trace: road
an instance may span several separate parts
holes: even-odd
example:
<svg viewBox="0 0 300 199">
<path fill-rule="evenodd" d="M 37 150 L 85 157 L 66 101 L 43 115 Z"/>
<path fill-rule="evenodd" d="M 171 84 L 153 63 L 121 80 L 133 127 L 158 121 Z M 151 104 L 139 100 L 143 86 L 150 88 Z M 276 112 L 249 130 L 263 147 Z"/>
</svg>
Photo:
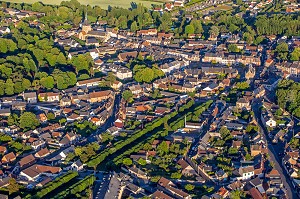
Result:
<svg viewBox="0 0 300 199">
<path fill-rule="evenodd" d="M 284 168 L 281 157 L 279 157 L 279 154 L 284 152 L 284 143 L 280 142 L 278 144 L 274 145 L 273 146 L 272 142 L 268 136 L 268 133 L 261 120 L 261 112 L 260 108 L 262 105 L 262 101 L 259 99 L 254 99 L 252 107 L 253 113 L 254 111 L 255 120 L 256 120 L 260 130 L 260 133 L 262 137 L 264 142 L 265 142 L 268 149 L 268 153 L 270 157 L 271 161 L 273 161 L 275 165 L 275 169 L 277 169 L 280 174 L 283 184 L 286 189 L 286 192 L 289 199 L 294 199 L 298 198 L 298 197 L 295 191 L 294 191 L 292 183 L 289 175 Z"/>
<path fill-rule="evenodd" d="M 120 102 L 121 100 L 121 96 L 120 94 L 116 94 L 115 97 L 114 104 L 112 112 L 109 117 L 104 124 L 93 133 L 87 137 L 87 143 L 89 143 L 97 141 L 97 136 L 102 133 L 105 132 L 106 132 L 106 130 L 112 126 L 113 126 L 114 122 L 116 119 L 116 115 L 119 109 Z"/>
</svg>

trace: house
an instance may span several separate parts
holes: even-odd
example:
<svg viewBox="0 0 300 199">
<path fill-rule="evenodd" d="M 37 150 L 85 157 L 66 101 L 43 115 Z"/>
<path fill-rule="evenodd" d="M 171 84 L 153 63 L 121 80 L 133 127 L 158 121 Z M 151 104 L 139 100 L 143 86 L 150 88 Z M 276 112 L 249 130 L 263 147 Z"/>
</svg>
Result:
<svg viewBox="0 0 300 199">
<path fill-rule="evenodd" d="M 263 113 L 262 111 L 261 118 L 261 119 L 265 126 L 268 127 L 273 128 L 277 126 L 276 120 L 275 119 L 273 115 L 270 111 L 264 111 Z"/>
<path fill-rule="evenodd" d="M 278 188 L 278 189 L 283 187 L 283 183 L 281 179 L 281 177 L 278 171 L 279 170 L 273 169 L 268 173 L 266 174 L 266 178 L 269 180 L 267 181 L 270 188 Z"/>
<path fill-rule="evenodd" d="M 254 187 L 250 189 L 249 192 L 252 198 L 255 199 L 264 199 L 264 198 L 258 190 Z"/>
<path fill-rule="evenodd" d="M 87 88 L 98 87 L 100 82 L 101 82 L 101 78 L 94 78 L 92 79 L 85 80 L 79 81 L 77 82 L 76 85 L 81 88 Z"/>
<path fill-rule="evenodd" d="M 131 51 L 133 52 L 129 52 L 119 53 L 118 57 L 121 62 L 125 62 L 133 58 L 136 58 L 138 56 L 138 52 L 136 51 Z"/>
<path fill-rule="evenodd" d="M 152 199 L 174 199 L 161 191 L 158 190 L 154 192 L 150 197 Z"/>
<path fill-rule="evenodd" d="M 98 126 L 100 126 L 102 123 L 100 119 L 96 117 L 92 117 L 90 120 L 92 123 Z"/>
<path fill-rule="evenodd" d="M 236 107 L 239 109 L 246 110 L 250 110 L 251 108 L 250 102 L 248 98 L 242 98 L 238 99 L 236 103 Z"/>
<path fill-rule="evenodd" d="M 117 69 L 115 74 L 117 78 L 123 80 L 132 78 L 132 71 L 129 69 L 124 67 L 120 67 Z"/>
<path fill-rule="evenodd" d="M 241 180 L 247 180 L 253 177 L 254 175 L 254 168 L 253 166 L 249 166 L 247 167 L 240 167 L 239 169 L 239 173 L 241 176 Z"/>
<path fill-rule="evenodd" d="M 1 160 L 3 164 L 7 163 L 11 163 L 15 161 L 16 159 L 16 157 L 14 153 L 12 152 L 9 153 L 3 156 Z"/>
<path fill-rule="evenodd" d="M 35 181 L 39 176 L 43 174 L 44 175 L 51 177 L 53 177 L 60 173 L 61 169 L 60 167 L 55 167 L 51 166 L 41 165 L 36 164 L 31 166 L 30 167 L 25 169 L 20 172 L 20 176 L 22 176 L 26 178 L 30 181 Z"/>
<path fill-rule="evenodd" d="M 36 152 L 34 156 L 37 158 L 43 158 L 49 155 L 50 153 L 50 151 L 46 148 L 44 148 L 42 149 L 37 152 Z"/>
<path fill-rule="evenodd" d="M 137 169 L 134 165 L 132 168 L 131 166 L 128 170 L 131 175 L 132 173 L 132 175 L 142 179 L 148 179 L 148 177 L 145 172 L 144 172 L 138 168 Z"/>
<path fill-rule="evenodd" d="M 37 150 L 45 146 L 45 144 L 46 144 L 44 140 L 37 140 L 31 143 L 31 147 L 33 150 Z"/>
<path fill-rule="evenodd" d="M 182 175 L 189 176 L 197 175 L 197 173 L 185 160 L 181 159 L 176 163 L 180 165 L 181 169 L 181 171 Z"/>
<path fill-rule="evenodd" d="M 257 144 L 253 145 L 250 146 L 251 156 L 254 157 L 262 153 L 262 146 L 260 145 L 255 145 Z"/>
<path fill-rule="evenodd" d="M 196 129 L 200 129 L 204 126 L 203 125 L 202 123 L 190 122 L 186 122 L 185 124 L 185 128 Z"/>
<path fill-rule="evenodd" d="M 7 152 L 7 148 L 4 146 L 0 146 L 0 154 L 5 154 Z"/>
<path fill-rule="evenodd" d="M 37 103 L 37 96 L 36 92 L 30 92 L 26 93 L 23 93 L 23 97 L 26 102 L 29 103 Z"/>
<path fill-rule="evenodd" d="M 10 28 L 9 27 L 3 26 L 4 27 L 0 27 L 0 35 L 7 34 L 5 33 L 10 33 Z"/>
<path fill-rule="evenodd" d="M 42 113 L 37 115 L 37 119 L 42 123 L 46 122 L 48 120 L 46 115 L 44 114 L 46 113 Z"/>
<path fill-rule="evenodd" d="M 9 108 L 4 108 L 0 109 L 0 116 L 6 117 L 10 116 L 11 112 L 11 109 Z"/>
<path fill-rule="evenodd" d="M 58 93 L 50 92 L 46 92 L 48 93 L 39 93 L 38 96 L 39 101 L 54 102 L 59 102 L 60 98 L 60 94 Z"/>
<path fill-rule="evenodd" d="M 98 102 L 102 102 L 100 101 L 105 100 L 109 98 L 113 98 L 114 96 L 114 92 L 109 90 L 105 90 L 107 91 L 103 91 L 93 92 L 88 94 L 88 102 L 93 103 Z"/>
<path fill-rule="evenodd" d="M 156 36 L 158 32 L 157 29 L 149 29 L 147 30 L 140 30 L 136 32 L 137 36 Z"/>
<path fill-rule="evenodd" d="M 111 87 L 115 90 L 119 90 L 122 86 L 123 85 L 122 82 L 118 81 L 115 81 L 112 85 Z"/>
<path fill-rule="evenodd" d="M 84 164 L 79 160 L 75 161 L 77 162 L 72 163 L 71 168 L 73 169 L 71 170 L 79 171 L 83 170 Z"/>
<path fill-rule="evenodd" d="M 233 140 L 232 145 L 233 148 L 239 149 L 242 145 L 242 141 L 237 140 L 239 141 Z"/>
<path fill-rule="evenodd" d="M 66 106 L 70 106 L 72 103 L 71 97 L 69 96 L 63 96 L 60 101 L 60 106 L 65 107 Z"/>
<path fill-rule="evenodd" d="M 29 155 L 24 157 L 20 159 L 19 164 L 20 168 L 28 167 L 29 166 L 35 163 L 36 161 L 35 157 L 31 154 Z"/>
<path fill-rule="evenodd" d="M 163 177 L 162 176 L 158 182 L 158 186 L 157 184 L 159 190 L 164 192 L 176 199 L 191 199 L 192 197 L 192 196 L 185 192 L 177 188 L 175 184 L 169 180 Z"/>
<path fill-rule="evenodd" d="M 228 198 L 230 192 L 225 188 L 224 187 L 220 187 L 218 191 L 212 195 L 212 198 L 217 198 L 215 199 L 220 198 Z"/>
</svg>

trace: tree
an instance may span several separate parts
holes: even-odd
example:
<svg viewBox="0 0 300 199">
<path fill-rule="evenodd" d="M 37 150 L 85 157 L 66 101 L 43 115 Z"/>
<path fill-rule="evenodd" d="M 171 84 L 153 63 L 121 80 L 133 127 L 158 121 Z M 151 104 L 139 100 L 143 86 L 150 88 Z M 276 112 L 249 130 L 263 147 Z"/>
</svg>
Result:
<svg viewBox="0 0 300 199">
<path fill-rule="evenodd" d="M 113 136 L 108 132 L 103 133 L 101 135 L 101 139 L 102 143 L 107 142 L 105 141 L 109 141 L 113 139 Z"/>
<path fill-rule="evenodd" d="M 295 48 L 291 54 L 290 55 L 290 60 L 293 61 L 299 61 L 300 57 L 300 48 Z"/>
<path fill-rule="evenodd" d="M 169 147 L 166 141 L 163 141 L 163 142 L 159 144 L 157 148 L 157 152 L 162 155 L 165 154 L 167 154 L 169 151 Z"/>
<path fill-rule="evenodd" d="M 52 76 L 47 76 L 49 77 L 45 77 L 40 80 L 40 83 L 44 88 L 51 89 L 54 87 L 54 80 Z"/>
<path fill-rule="evenodd" d="M 191 25 L 187 25 L 185 28 L 185 34 L 194 34 L 195 30 L 193 25 L 189 24 Z"/>
<path fill-rule="evenodd" d="M 230 195 L 230 199 L 240 199 L 245 197 L 246 195 L 243 191 L 237 190 L 235 190 L 231 192 Z"/>
<path fill-rule="evenodd" d="M 235 53 L 240 52 L 240 51 L 236 44 L 229 44 L 228 47 L 228 51 L 230 52 L 234 52 Z"/>
<path fill-rule="evenodd" d="M 211 26 L 210 30 L 209 31 L 209 35 L 210 33 L 211 37 L 217 37 L 219 34 L 219 28 L 216 26 Z"/>
<path fill-rule="evenodd" d="M 66 65 L 67 63 L 66 57 L 64 56 L 62 52 L 60 52 L 56 59 L 56 63 L 59 65 Z"/>
<path fill-rule="evenodd" d="M 246 89 L 250 88 L 249 82 L 248 84 L 245 80 L 245 82 L 240 82 L 236 83 L 236 88 L 239 90 L 248 90 Z"/>
<path fill-rule="evenodd" d="M 127 102 L 130 102 L 132 99 L 133 95 L 131 91 L 129 90 L 125 90 L 122 94 L 123 99 Z"/>
<path fill-rule="evenodd" d="M 171 175 L 172 180 L 173 179 L 180 179 L 182 175 L 181 173 L 177 172 L 173 173 Z"/>
<path fill-rule="evenodd" d="M 47 119 L 50 120 L 54 120 L 55 118 L 55 117 L 54 113 L 50 112 L 48 113 L 47 114 Z"/>
<path fill-rule="evenodd" d="M 19 192 L 20 187 L 19 185 L 14 178 L 10 178 L 9 181 L 9 185 L 7 187 L 8 192 L 9 190 L 9 195 L 10 195 L 16 192 Z"/>
<path fill-rule="evenodd" d="M 138 163 L 143 166 L 145 166 L 147 163 L 145 159 L 141 158 L 139 158 Z"/>
<path fill-rule="evenodd" d="M 133 165 L 131 164 L 133 163 L 132 160 L 130 158 L 124 158 L 123 160 L 123 164 L 127 166 Z"/>
<path fill-rule="evenodd" d="M 38 119 L 37 120 L 36 115 L 31 112 L 25 112 L 20 116 L 20 120 L 19 124 L 20 128 L 25 129 L 33 129 L 40 125 L 40 123 Z"/>
<path fill-rule="evenodd" d="M 13 95 L 14 93 L 14 84 L 12 80 L 13 79 L 7 79 L 5 85 L 5 93 L 8 95 Z"/>
<path fill-rule="evenodd" d="M 194 190 L 195 186 L 191 184 L 187 184 L 186 183 L 185 188 L 187 191 L 191 191 Z"/>
<path fill-rule="evenodd" d="M 200 20 L 192 19 L 191 23 L 190 23 L 194 28 L 194 33 L 197 34 L 202 34 L 203 32 L 203 28 Z"/>
<path fill-rule="evenodd" d="M 280 42 L 282 43 L 279 43 L 276 47 L 275 51 L 280 59 L 285 60 L 287 60 L 288 50 L 288 44 L 284 42 Z"/>
</svg>

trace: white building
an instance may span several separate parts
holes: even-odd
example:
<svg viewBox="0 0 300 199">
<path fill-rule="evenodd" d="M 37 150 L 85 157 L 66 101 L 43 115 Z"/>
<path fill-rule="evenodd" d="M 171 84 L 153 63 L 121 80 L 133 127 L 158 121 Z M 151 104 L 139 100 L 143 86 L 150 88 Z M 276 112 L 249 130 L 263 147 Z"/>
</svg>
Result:
<svg viewBox="0 0 300 199">
<path fill-rule="evenodd" d="M 249 166 L 247 167 L 240 167 L 239 169 L 239 173 L 241 176 L 241 180 L 247 180 L 253 177 L 254 175 L 254 168 L 253 166 Z"/>
</svg>

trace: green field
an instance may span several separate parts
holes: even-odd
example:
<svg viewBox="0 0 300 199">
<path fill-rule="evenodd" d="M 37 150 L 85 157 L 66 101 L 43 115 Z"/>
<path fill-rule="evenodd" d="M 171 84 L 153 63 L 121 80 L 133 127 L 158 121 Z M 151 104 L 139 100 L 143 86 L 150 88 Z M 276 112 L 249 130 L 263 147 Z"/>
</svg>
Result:
<svg viewBox="0 0 300 199">
<path fill-rule="evenodd" d="M 131 2 L 140 3 L 147 7 L 151 7 L 151 4 L 160 4 L 163 2 L 168 1 L 166 0 L 158 0 L 160 1 L 152 0 L 77 0 L 82 4 L 88 4 L 93 6 L 97 5 L 104 9 L 107 9 L 108 6 L 116 6 L 120 7 L 129 8 L 131 3 Z M 63 0 L 3 0 L 8 2 L 23 3 L 33 3 L 39 1 L 43 2 L 45 4 L 61 4 L 59 3 Z"/>
</svg>

